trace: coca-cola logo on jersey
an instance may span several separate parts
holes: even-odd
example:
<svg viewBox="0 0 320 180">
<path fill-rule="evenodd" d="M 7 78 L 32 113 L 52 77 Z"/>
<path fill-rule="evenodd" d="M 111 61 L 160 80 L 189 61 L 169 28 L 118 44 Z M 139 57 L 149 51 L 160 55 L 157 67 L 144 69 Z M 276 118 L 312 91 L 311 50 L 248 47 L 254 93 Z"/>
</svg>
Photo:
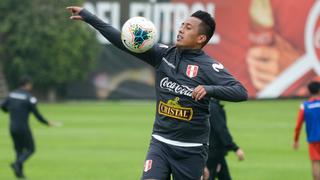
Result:
<svg viewBox="0 0 320 180">
<path fill-rule="evenodd" d="M 188 87 L 188 86 L 178 84 L 178 83 L 172 81 L 167 77 L 163 78 L 160 82 L 160 88 L 169 90 L 170 92 L 174 92 L 178 94 L 187 96 L 191 97 L 193 90 L 193 89 Z"/>
</svg>

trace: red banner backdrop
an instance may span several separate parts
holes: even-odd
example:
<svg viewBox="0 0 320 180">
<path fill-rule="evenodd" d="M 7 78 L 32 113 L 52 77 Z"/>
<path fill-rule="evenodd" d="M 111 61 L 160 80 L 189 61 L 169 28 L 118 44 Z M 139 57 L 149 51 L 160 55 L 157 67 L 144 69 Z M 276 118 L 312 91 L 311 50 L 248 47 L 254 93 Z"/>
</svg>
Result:
<svg viewBox="0 0 320 180">
<path fill-rule="evenodd" d="M 319 76 L 318 59 L 319 56 L 315 56 L 307 50 L 307 42 L 311 46 L 312 51 L 319 52 L 320 43 L 319 16 L 320 11 L 318 1 L 310 0 L 240 0 L 236 1 L 230 0 L 203 0 L 197 2 L 208 3 L 213 3 L 215 8 L 214 14 L 217 22 L 217 34 L 220 40 L 217 44 L 207 46 L 206 50 L 211 56 L 215 57 L 225 65 L 239 80 L 243 82 L 249 91 L 250 97 L 267 98 L 275 98 L 281 96 L 303 96 L 307 95 L 306 84 L 315 79 Z M 176 3 L 186 2 L 191 4 L 195 1 L 189 0 L 179 1 L 179 0 L 172 1 Z M 307 36 L 311 36 L 311 41 L 307 41 Z M 313 31 L 306 32 L 307 28 L 311 28 Z"/>
<path fill-rule="evenodd" d="M 145 16 L 154 22 L 160 33 L 159 42 L 166 44 L 174 44 L 177 31 L 183 20 L 196 10 L 206 10 L 214 16 L 217 23 L 217 27 L 215 35 L 205 49 L 208 54 L 219 61 L 238 79 L 245 85 L 251 98 L 269 98 L 303 96 L 307 95 L 306 85 L 311 81 L 319 79 L 320 75 L 320 7 L 320 1 L 312 0 L 197 0 L 183 0 L 161 1 L 151 0 L 149 1 L 109 1 L 88 2 L 85 6 L 102 18 L 120 29 L 125 20 L 133 16 Z M 150 67 L 139 66 L 139 70 L 131 70 L 125 63 L 132 60 L 117 58 L 122 61 L 128 72 L 143 74 L 134 76 L 128 75 L 128 77 L 137 77 L 130 79 L 149 86 L 154 85 L 151 78 L 146 79 L 144 75 L 153 71 L 144 70 Z M 112 77 L 107 71 L 92 78 L 96 87 L 103 86 L 108 86 L 104 79 L 103 73 L 107 74 L 109 82 Z M 117 61 L 113 60 L 119 55 L 114 55 L 112 60 L 105 58 L 101 58 L 110 66 Z M 117 87 L 113 86 L 112 91 L 118 92 Z M 104 54 L 114 53 L 106 49 Z M 135 89 L 131 89 L 129 94 L 134 94 Z M 114 74 L 127 74 L 123 72 Z M 133 69 L 138 69 L 132 65 Z"/>
</svg>

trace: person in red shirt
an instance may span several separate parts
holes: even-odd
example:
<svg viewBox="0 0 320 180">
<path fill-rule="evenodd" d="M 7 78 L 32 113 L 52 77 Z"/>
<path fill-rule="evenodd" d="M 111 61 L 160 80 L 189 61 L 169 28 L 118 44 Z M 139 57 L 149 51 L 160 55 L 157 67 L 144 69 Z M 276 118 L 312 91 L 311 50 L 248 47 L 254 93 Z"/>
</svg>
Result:
<svg viewBox="0 0 320 180">
<path fill-rule="evenodd" d="M 314 81 L 307 86 L 311 95 L 310 99 L 302 103 L 300 107 L 296 124 L 295 131 L 293 147 L 295 149 L 299 149 L 299 138 L 300 132 L 303 122 L 305 122 L 306 126 L 307 140 L 309 144 L 309 153 L 312 164 L 312 172 L 314 180 L 320 180 L 320 82 Z"/>
</svg>

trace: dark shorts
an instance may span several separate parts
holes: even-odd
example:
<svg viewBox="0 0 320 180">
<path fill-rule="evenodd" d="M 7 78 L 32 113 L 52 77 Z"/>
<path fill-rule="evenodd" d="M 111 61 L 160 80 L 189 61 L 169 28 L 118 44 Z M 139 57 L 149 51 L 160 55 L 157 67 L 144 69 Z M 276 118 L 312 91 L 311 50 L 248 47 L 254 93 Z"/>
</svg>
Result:
<svg viewBox="0 0 320 180">
<path fill-rule="evenodd" d="M 31 132 L 27 131 L 25 132 L 10 132 L 11 136 L 13 140 L 15 149 L 17 152 L 21 152 L 25 150 L 25 149 L 34 151 L 35 147 L 34 140 Z"/>
<path fill-rule="evenodd" d="M 171 173 L 175 180 L 200 180 L 206 162 L 208 149 L 207 145 L 196 147 L 181 147 L 169 145 L 152 138 L 149 149 L 146 159 L 142 176 L 142 180 L 147 179 L 166 180 L 170 179 Z"/>
<path fill-rule="evenodd" d="M 231 178 L 229 170 L 226 159 L 225 160 L 225 156 L 223 153 L 219 153 L 214 156 L 215 157 L 210 157 L 210 154 L 207 162 L 207 166 L 210 173 L 210 177 L 209 180 L 213 180 L 217 178 L 217 179 L 222 180 L 231 180 Z"/>
</svg>

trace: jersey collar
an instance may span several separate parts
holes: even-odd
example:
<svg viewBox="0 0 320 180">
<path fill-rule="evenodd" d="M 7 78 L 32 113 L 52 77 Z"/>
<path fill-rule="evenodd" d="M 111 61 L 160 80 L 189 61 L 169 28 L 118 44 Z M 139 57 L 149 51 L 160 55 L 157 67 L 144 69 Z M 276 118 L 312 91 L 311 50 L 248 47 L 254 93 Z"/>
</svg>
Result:
<svg viewBox="0 0 320 180">
<path fill-rule="evenodd" d="M 178 53 L 182 56 L 182 55 L 185 56 L 196 56 L 204 54 L 204 51 L 201 49 L 181 49 L 177 48 Z"/>
</svg>

